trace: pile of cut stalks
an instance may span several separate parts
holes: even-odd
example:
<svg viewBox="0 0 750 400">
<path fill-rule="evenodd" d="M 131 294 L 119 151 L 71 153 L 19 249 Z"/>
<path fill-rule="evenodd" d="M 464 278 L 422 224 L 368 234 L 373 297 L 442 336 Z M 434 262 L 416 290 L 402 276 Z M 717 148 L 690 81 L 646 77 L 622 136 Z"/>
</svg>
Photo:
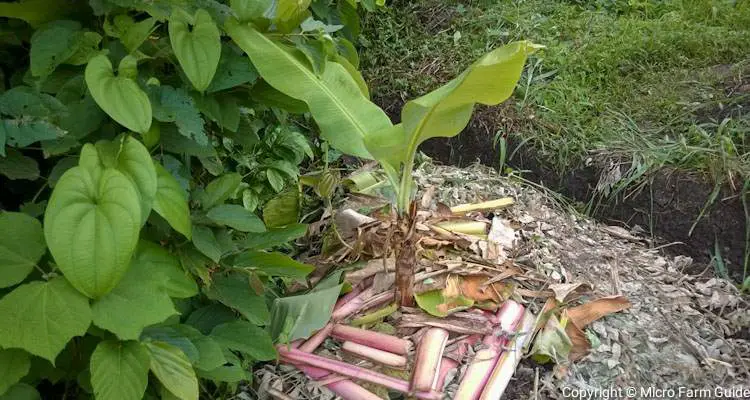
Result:
<svg viewBox="0 0 750 400">
<path fill-rule="evenodd" d="M 536 351 L 543 357 L 555 349 L 554 337 L 567 336 L 573 345 L 565 359 L 575 361 L 588 353 L 588 342 L 582 330 L 584 326 L 605 315 L 629 307 L 628 299 L 601 299 L 571 308 L 586 292 L 587 285 L 579 283 L 549 285 L 550 279 L 533 269 L 514 262 L 520 241 L 512 221 L 502 218 L 502 209 L 513 205 L 513 199 L 504 198 L 487 202 L 449 207 L 439 204 L 430 211 L 413 211 L 407 224 L 393 214 L 374 212 L 370 217 L 346 208 L 336 216 L 337 236 L 343 243 L 337 250 L 328 253 L 318 265 L 330 265 L 315 272 L 321 277 L 345 262 L 359 261 L 361 268 L 348 271 L 343 275 L 352 289 L 336 301 L 329 323 L 307 339 L 277 346 L 281 362 L 299 369 L 310 379 L 345 400 L 378 400 L 383 398 L 370 390 L 375 384 L 417 399 L 496 400 L 503 396 L 521 359 L 535 352 L 532 346 L 535 340 L 542 342 Z M 410 295 L 419 307 L 403 304 L 397 275 L 404 242 L 413 246 Z M 277 398 L 289 398 L 274 389 Z"/>
</svg>

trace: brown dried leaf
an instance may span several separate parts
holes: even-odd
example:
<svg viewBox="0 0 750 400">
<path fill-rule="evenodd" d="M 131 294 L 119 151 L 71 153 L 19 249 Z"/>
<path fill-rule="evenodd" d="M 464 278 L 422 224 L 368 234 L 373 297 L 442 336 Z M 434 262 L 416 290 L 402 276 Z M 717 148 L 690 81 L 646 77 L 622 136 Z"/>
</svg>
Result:
<svg viewBox="0 0 750 400">
<path fill-rule="evenodd" d="M 588 338 L 580 327 L 577 326 L 575 322 L 569 319 L 570 318 L 567 314 L 567 310 L 563 310 L 563 319 L 568 318 L 568 322 L 565 327 L 565 331 L 569 338 L 572 344 L 568 358 L 571 361 L 576 361 L 586 356 L 591 351 L 591 344 Z"/>
<path fill-rule="evenodd" d="M 608 296 L 568 309 L 567 314 L 572 322 L 582 329 L 592 322 L 610 314 L 630 308 L 632 305 L 626 297 L 622 296 Z"/>
<path fill-rule="evenodd" d="M 569 296 L 573 293 L 580 295 L 591 290 L 591 286 L 586 283 L 579 282 L 575 283 L 550 284 L 549 287 L 554 293 L 555 299 L 563 304 Z"/>
</svg>

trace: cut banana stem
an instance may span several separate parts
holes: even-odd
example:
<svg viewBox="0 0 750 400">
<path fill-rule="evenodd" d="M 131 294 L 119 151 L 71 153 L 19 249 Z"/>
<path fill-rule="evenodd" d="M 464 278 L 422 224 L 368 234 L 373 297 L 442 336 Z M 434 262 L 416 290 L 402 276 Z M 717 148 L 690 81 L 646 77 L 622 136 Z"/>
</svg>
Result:
<svg viewBox="0 0 750 400">
<path fill-rule="evenodd" d="M 514 204 L 514 199 L 507 197 L 494 200 L 483 202 L 477 203 L 463 204 L 455 206 L 450 208 L 450 211 L 454 214 L 465 214 L 469 212 L 476 211 L 480 211 L 493 210 L 505 208 Z"/>
<path fill-rule="evenodd" d="M 435 226 L 451 232 L 464 234 L 469 235 L 486 235 L 490 226 L 487 223 L 479 221 L 451 221 L 439 223 Z"/>
<path fill-rule="evenodd" d="M 397 337 L 374 331 L 338 324 L 333 327 L 332 336 L 340 340 L 353 342 L 390 353 L 398 355 L 407 355 L 411 346 L 411 342 Z"/>
<path fill-rule="evenodd" d="M 449 335 L 448 331 L 440 328 L 430 328 L 422 337 L 418 347 L 415 362 L 411 385 L 412 391 L 421 391 L 423 392 L 436 390 L 438 378 L 438 373 L 442 359 L 443 353 L 448 340 Z"/>
<path fill-rule="evenodd" d="M 481 395 L 480 400 L 496 400 L 501 398 L 509 383 L 523 355 L 523 348 L 532 336 L 535 318 L 531 313 L 527 311 L 516 334 L 498 360 L 485 386 Z"/>
<path fill-rule="evenodd" d="M 408 360 L 403 356 L 395 354 L 357 343 L 350 341 L 345 341 L 342 346 L 343 350 L 351 354 L 391 367 L 398 368 L 405 368 Z"/>
</svg>

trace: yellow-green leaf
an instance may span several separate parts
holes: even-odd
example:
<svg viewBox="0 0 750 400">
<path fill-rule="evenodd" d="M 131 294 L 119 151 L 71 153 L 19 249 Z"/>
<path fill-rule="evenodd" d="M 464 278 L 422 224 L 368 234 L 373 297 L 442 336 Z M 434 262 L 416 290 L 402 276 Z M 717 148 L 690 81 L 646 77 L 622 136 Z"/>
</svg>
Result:
<svg viewBox="0 0 750 400">
<path fill-rule="evenodd" d="M 99 298 L 114 288 L 125 273 L 137 244 L 141 222 L 139 198 L 138 191 L 131 180 L 114 168 L 102 168 L 96 150 L 88 143 L 82 150 L 79 166 L 70 169 L 63 174 L 53 192 L 45 213 L 44 224 L 45 239 L 58 266 L 73 286 L 88 297 Z"/>
<path fill-rule="evenodd" d="M 86 83 L 96 103 L 115 121 L 132 131 L 144 134 L 149 130 L 152 120 L 152 109 L 147 95 L 138 85 L 134 79 L 136 72 L 135 59 L 131 56 L 126 56 L 120 63 L 117 76 L 115 76 L 111 62 L 106 55 L 98 55 L 88 62 L 85 72 Z"/>
<path fill-rule="evenodd" d="M 207 11 L 200 9 L 192 17 L 180 10 L 175 11 L 170 18 L 168 29 L 172 48 L 182 68 L 196 90 L 203 92 L 210 84 L 217 69 L 221 53 L 220 31 Z"/>
<path fill-rule="evenodd" d="M 327 61 L 323 72 L 319 78 L 311 69 L 308 62 L 300 51 L 290 48 L 270 39 L 248 24 L 242 24 L 230 18 L 224 26 L 230 36 L 248 55 L 263 79 L 274 88 L 288 96 L 306 102 L 313 117 L 321 130 L 321 136 L 335 148 L 345 153 L 365 158 L 373 158 L 363 144 L 363 139 L 368 133 L 390 127 L 391 123 L 388 117 L 381 109 L 366 98 L 358 85 L 344 66 L 338 63 Z"/>
</svg>

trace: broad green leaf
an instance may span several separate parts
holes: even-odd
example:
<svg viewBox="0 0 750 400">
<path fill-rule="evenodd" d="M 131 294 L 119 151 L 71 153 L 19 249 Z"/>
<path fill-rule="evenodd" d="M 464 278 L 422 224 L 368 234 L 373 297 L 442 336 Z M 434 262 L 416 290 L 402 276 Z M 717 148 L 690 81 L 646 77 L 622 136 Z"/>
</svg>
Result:
<svg viewBox="0 0 750 400">
<path fill-rule="evenodd" d="M 195 225 L 192 230 L 192 242 L 199 251 L 215 262 L 219 262 L 223 253 L 214 233 L 212 229 L 206 226 L 200 225 Z"/>
<path fill-rule="evenodd" d="M 176 328 L 179 324 L 168 325 L 162 324 L 146 328 L 143 333 L 141 340 L 144 341 L 156 341 L 166 343 L 177 348 L 193 363 L 197 362 L 200 358 L 200 354 L 195 344 L 185 335 Z"/>
<path fill-rule="evenodd" d="M 299 192 L 297 188 L 292 188 L 279 194 L 267 202 L 263 209 L 263 219 L 267 227 L 272 228 L 276 228 L 298 223 L 299 216 Z"/>
<path fill-rule="evenodd" d="M 0 155 L 5 156 L 5 144 L 16 147 L 25 147 L 36 142 L 46 140 L 54 140 L 65 136 L 66 132 L 59 127 L 46 121 L 27 119 L 4 119 L 0 120 Z"/>
<path fill-rule="evenodd" d="M 31 364 L 29 354 L 25 351 L 14 349 L 0 349 L 0 395 L 6 393 L 10 388 L 21 380 L 29 371 Z"/>
<path fill-rule="evenodd" d="M 272 8 L 274 1 L 272 0 L 230 0 L 230 6 L 241 22 L 248 22 L 255 21 L 264 17 L 267 11 Z"/>
<path fill-rule="evenodd" d="M 283 45 L 270 39 L 250 26 L 231 19 L 226 22 L 225 28 L 230 37 L 247 53 L 263 79 L 276 89 L 293 98 L 304 101 L 321 130 L 321 136 L 335 148 L 348 154 L 364 158 L 372 158 L 363 143 L 363 138 L 370 132 L 381 130 L 391 126 L 390 120 L 382 110 L 363 96 L 357 84 L 341 64 L 328 62 L 322 75 L 319 79 L 310 68 L 308 62 L 298 50 L 290 49 Z"/>
<path fill-rule="evenodd" d="M 138 239 L 141 219 L 138 193 L 129 178 L 113 168 L 101 170 L 96 152 L 92 145 L 86 145 L 82 151 L 81 164 L 65 172 L 58 182 L 49 201 L 44 220 L 44 231 L 47 244 L 59 268 L 74 287 L 91 298 L 101 297 L 115 287 L 126 271 Z"/>
<path fill-rule="evenodd" d="M 117 161 L 116 168 L 132 181 L 139 194 L 141 210 L 141 218 L 143 224 L 150 213 L 157 191 L 157 173 L 154 164 L 146 147 L 139 141 L 131 136 L 125 136 Z"/>
<path fill-rule="evenodd" d="M 243 55 L 241 51 L 235 50 L 234 46 L 228 45 L 223 45 L 219 64 L 215 75 L 206 91 L 210 93 L 232 88 L 245 83 L 253 83 L 257 80 L 258 74 L 248 58 Z"/>
<path fill-rule="evenodd" d="M 190 217 L 190 212 L 187 200 L 187 194 L 171 173 L 164 168 L 160 163 L 154 161 L 157 177 L 157 189 L 153 203 L 153 207 L 156 212 L 168 221 L 171 226 L 178 232 L 182 234 L 189 239 L 192 237 Z"/>
<path fill-rule="evenodd" d="M 43 231 L 41 223 L 36 219 L 22 213 L 10 212 L 0 212 L 0 288 L 14 285 L 23 281 L 46 251 Z"/>
<path fill-rule="evenodd" d="M 0 395 L 0 400 L 41 400 L 41 397 L 37 390 L 32 386 L 25 383 L 17 383 L 8 389 L 4 394 Z"/>
<path fill-rule="evenodd" d="M 115 76 L 111 62 L 106 55 L 98 55 L 90 60 L 85 71 L 85 78 L 88 88 L 97 104 L 111 117 L 117 122 L 132 131 L 144 134 L 148 131 L 152 122 L 152 109 L 147 95 L 138 85 L 134 79 L 136 74 L 136 60 L 131 56 L 127 56 L 120 62 L 117 76 Z"/>
<path fill-rule="evenodd" d="M 254 233 L 248 234 L 245 240 L 239 245 L 243 248 L 251 250 L 257 250 L 268 249 L 286 244 L 291 241 L 299 238 L 305 235 L 307 231 L 307 225 L 294 223 L 282 228 L 273 228 L 261 233 Z"/>
<path fill-rule="evenodd" d="M 93 388 L 94 395 L 97 399 L 128 400 L 138 400 L 142 399 L 148 384 L 148 375 L 150 364 L 150 354 L 143 344 L 132 341 L 124 342 L 109 340 L 99 343 L 91 356 L 90 366 L 91 376 L 91 384 Z"/>
<path fill-rule="evenodd" d="M 142 265 L 147 266 L 153 275 L 155 280 L 158 280 L 169 296 L 175 298 L 188 298 L 198 294 L 198 288 L 196 283 L 192 278 L 180 265 L 179 260 L 165 249 L 154 243 L 143 240 L 139 243 L 137 251 L 134 256 L 133 262 Z"/>
<path fill-rule="evenodd" d="M 0 348 L 20 348 L 54 363 L 56 357 L 73 337 L 85 334 L 91 322 L 91 312 L 87 298 L 79 293 L 62 276 L 45 282 L 36 281 L 19 286 L 0 300 Z"/>
<path fill-rule="evenodd" d="M 210 84 L 217 69 L 221 53 L 220 31 L 207 11 L 200 9 L 192 17 L 180 11 L 174 12 L 170 18 L 168 27 L 170 40 L 174 53 L 186 75 L 197 90 L 203 93 Z"/>
<path fill-rule="evenodd" d="M 487 105 L 496 105 L 510 97 L 520 76 L 528 54 L 532 53 L 537 47 L 529 42 L 516 42 L 490 52 L 475 62 L 456 78 L 429 94 L 408 102 L 402 110 L 401 117 L 401 124 L 391 129 L 371 130 L 365 137 L 365 144 L 369 152 L 380 162 L 398 171 L 401 163 L 405 163 L 409 169 L 418 145 L 429 138 L 455 136 L 468 124 L 475 103 Z"/>
<path fill-rule="evenodd" d="M 185 322 L 187 324 L 194 327 L 202 333 L 207 335 L 216 326 L 228 322 L 236 320 L 237 316 L 235 312 L 228 308 L 220 304 L 215 303 L 197 309 L 190 314 Z"/>
<path fill-rule="evenodd" d="M 76 52 L 69 57 L 65 62 L 66 64 L 77 65 L 84 65 L 94 56 L 100 52 L 99 45 L 102 39 L 101 35 L 95 32 L 86 31 L 79 35 L 79 38 Z"/>
<path fill-rule="evenodd" d="M 261 102 L 266 105 L 284 110 L 293 114 L 303 114 L 309 112 L 309 108 L 305 102 L 298 100 L 283 93 L 268 84 L 265 80 L 261 80 L 254 85 L 250 92 L 251 97 L 257 101 Z"/>
<path fill-rule="evenodd" d="M 237 272 L 233 272 L 229 274 L 214 276 L 214 281 L 210 288 L 206 291 L 206 295 L 210 298 L 236 310 L 252 323 L 262 325 L 268 321 L 269 315 L 265 300 L 262 296 L 257 295 L 251 287 L 247 275 Z"/>
<path fill-rule="evenodd" d="M 163 122 L 173 122 L 177 125 L 180 134 L 193 140 L 200 145 L 209 145 L 209 141 L 204 128 L 204 122 L 197 107 L 192 97 L 187 93 L 185 89 L 180 88 L 176 89 L 167 85 L 158 87 L 149 87 L 150 98 L 153 109 L 153 115 L 156 120 Z"/>
<path fill-rule="evenodd" d="M 260 361 L 274 360 L 277 355 L 276 350 L 268 333 L 263 329 L 251 323 L 244 321 L 234 321 L 215 327 L 212 331 L 210 336 L 229 349 L 243 353 L 248 355 L 254 359 Z"/>
<path fill-rule="evenodd" d="M 221 347 L 217 341 L 210 337 L 206 336 L 195 328 L 188 325 L 180 324 L 172 327 L 175 329 L 194 344 L 199 354 L 199 359 L 194 364 L 197 369 L 206 370 L 212 370 L 225 364 L 227 360 L 224 356 Z"/>
<path fill-rule="evenodd" d="M 269 325 L 269 332 L 276 342 L 288 342 L 309 337 L 313 333 L 326 325 L 330 319 L 333 308 L 341 292 L 341 284 L 329 288 L 312 292 L 304 295 L 286 297 L 274 299 L 271 311 L 271 321 Z"/>
<path fill-rule="evenodd" d="M 232 194 L 236 192 L 242 181 L 242 176 L 236 173 L 231 173 L 220 176 L 206 186 L 204 195 L 200 200 L 204 210 L 209 210 L 217 205 L 222 203 L 229 198 Z"/>
<path fill-rule="evenodd" d="M 243 206 L 232 204 L 222 204 L 210 209 L 207 215 L 210 219 L 216 223 L 221 225 L 225 225 L 243 232 L 264 232 L 266 229 L 261 219 L 255 214 L 247 210 Z"/>
<path fill-rule="evenodd" d="M 232 259 L 232 263 L 235 267 L 252 269 L 270 276 L 284 277 L 298 279 L 302 280 L 316 268 L 312 265 L 304 264 L 294 260 L 288 256 L 277 252 L 247 251 L 236 256 Z"/>
<path fill-rule="evenodd" d="M 75 54 L 78 49 L 82 35 L 81 26 L 78 22 L 66 20 L 60 20 L 48 24 L 42 27 L 35 32 L 31 39 L 30 60 L 30 69 L 33 76 L 42 77 L 46 76 L 53 72 L 57 66 L 63 63 L 69 58 Z"/>
<path fill-rule="evenodd" d="M 12 180 L 20 179 L 33 180 L 37 179 L 39 176 L 39 169 L 38 164 L 35 159 L 26 156 L 14 149 L 9 148 L 6 157 L 0 157 L 0 173 Z"/>
<path fill-rule="evenodd" d="M 166 290 L 168 268 L 174 268 L 174 265 L 163 265 L 161 258 L 165 256 L 156 245 L 149 245 L 142 241 L 143 244 L 132 261 L 125 275 L 113 290 L 94 302 L 92 306 L 93 323 L 97 326 L 115 333 L 120 340 L 138 340 L 143 329 L 148 326 L 162 322 L 171 316 L 177 313 L 173 303 Z M 166 263 L 171 261 L 168 257 Z M 155 257 L 159 262 L 154 262 Z"/>
<path fill-rule="evenodd" d="M 151 370 L 163 386 L 173 394 L 183 400 L 198 400 L 199 396 L 198 383 L 197 378 L 189 360 L 181 350 L 171 345 L 161 342 L 153 342 L 146 344 L 151 356 L 150 367 Z"/>
<path fill-rule="evenodd" d="M 369 89 L 364 78 L 358 69 L 347 59 L 341 56 L 338 55 L 334 56 L 334 61 L 342 65 L 350 75 L 357 85 L 361 91 L 363 96 L 369 100 L 370 96 Z"/>
</svg>

